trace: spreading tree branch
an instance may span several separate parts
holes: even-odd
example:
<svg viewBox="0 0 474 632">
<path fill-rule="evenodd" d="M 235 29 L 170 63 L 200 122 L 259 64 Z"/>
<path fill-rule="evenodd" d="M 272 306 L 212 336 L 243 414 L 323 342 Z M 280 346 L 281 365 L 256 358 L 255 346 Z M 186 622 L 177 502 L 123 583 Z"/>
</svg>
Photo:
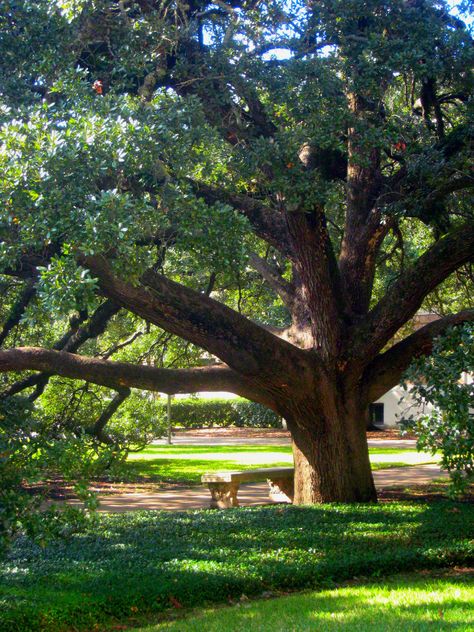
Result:
<svg viewBox="0 0 474 632">
<path fill-rule="evenodd" d="M 87 429 L 88 433 L 96 437 L 104 443 L 111 445 L 112 441 L 110 438 L 104 431 L 105 427 L 115 413 L 124 401 L 130 396 L 131 392 L 130 388 L 119 388 L 116 394 L 94 424 L 94 425 Z"/>
<path fill-rule="evenodd" d="M 369 365 L 365 371 L 363 381 L 368 385 L 368 401 L 373 402 L 399 383 L 404 373 L 415 358 L 431 354 L 434 338 L 444 333 L 449 327 L 467 322 L 474 322 L 474 308 L 441 318 L 426 325 L 393 346 L 385 352 L 376 357 Z"/>
<path fill-rule="evenodd" d="M 163 369 L 150 366 L 108 361 L 95 358 L 81 356 L 67 352 L 31 347 L 18 348 L 0 351 L 0 372 L 34 370 L 73 379 L 78 379 L 115 389 L 134 388 L 171 394 L 180 393 L 191 393 L 201 391 L 228 391 L 248 397 L 251 390 L 244 380 L 228 367 L 218 366 L 183 369 Z"/>
<path fill-rule="evenodd" d="M 295 301 L 295 293 L 296 289 L 293 284 L 284 279 L 276 268 L 255 253 L 250 253 L 249 260 L 253 268 L 259 273 L 272 289 L 276 292 L 290 312 L 292 312 Z"/>
<path fill-rule="evenodd" d="M 229 192 L 222 189 L 218 189 L 201 182 L 193 182 L 192 184 L 197 196 L 202 198 L 209 204 L 213 204 L 216 202 L 221 202 L 234 208 L 248 219 L 256 234 L 262 239 L 284 254 L 290 256 L 291 250 L 288 233 L 284 218 L 277 210 L 271 209 L 259 201 L 247 195 Z"/>
<path fill-rule="evenodd" d="M 35 279 L 29 279 L 27 282 L 25 287 L 21 293 L 18 299 L 13 306 L 7 319 L 0 333 L 0 347 L 4 342 L 9 334 L 19 323 L 28 305 L 35 295 L 36 294 Z"/>
<path fill-rule="evenodd" d="M 463 264 L 474 259 L 474 224 L 468 223 L 457 228 L 440 239 L 432 246 L 409 268 L 394 282 L 381 300 L 371 311 L 361 328 L 361 334 L 364 339 L 360 346 L 355 348 L 353 355 L 355 360 L 369 360 L 384 347 L 400 328 L 403 324 L 409 321 L 419 309 L 425 297 L 453 272 Z"/>
<path fill-rule="evenodd" d="M 150 269 L 142 275 L 141 282 L 144 287 L 135 287 L 116 277 L 104 257 L 84 257 L 82 261 L 98 279 L 101 292 L 116 303 L 161 328 L 205 349 L 218 357 L 232 368 L 247 376 L 274 376 L 277 371 L 285 366 L 287 357 L 294 357 L 296 362 L 300 352 L 294 346 L 276 337 L 255 323 L 215 300 L 169 279 Z"/>
</svg>

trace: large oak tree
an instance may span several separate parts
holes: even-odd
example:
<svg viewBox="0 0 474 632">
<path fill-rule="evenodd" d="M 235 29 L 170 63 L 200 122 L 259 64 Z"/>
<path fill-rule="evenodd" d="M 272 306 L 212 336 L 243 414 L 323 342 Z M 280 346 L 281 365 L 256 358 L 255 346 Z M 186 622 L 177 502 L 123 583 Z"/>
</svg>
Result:
<svg viewBox="0 0 474 632">
<path fill-rule="evenodd" d="M 1 337 L 0 372 L 37 372 L 7 384 L 4 397 L 32 388 L 40 396 L 51 375 L 80 379 L 117 390 L 110 417 L 132 387 L 170 393 L 227 390 L 271 408 L 286 419 L 294 445 L 296 503 L 376 500 L 365 433 L 368 405 L 396 385 L 414 357 L 430 353 L 433 338 L 453 324 L 474 320 L 469 304 L 411 333 L 404 329 L 433 293 L 456 273 L 464 273 L 474 258 L 474 218 L 472 214 L 472 42 L 467 26 L 442 3 L 431 0 L 215 0 L 88 0 L 67 2 L 7 1 L 0 17 L 1 129 L 1 262 L 3 277 L 16 280 L 16 303 L 6 312 Z M 220 359 L 218 364 L 185 369 L 168 369 L 76 354 L 87 341 L 101 335 L 118 313 L 124 310 Z M 71 316 L 71 328 L 50 347 L 12 347 L 12 334 L 35 302 L 54 317 Z M 257 273 L 279 301 L 249 300 Z"/>
</svg>

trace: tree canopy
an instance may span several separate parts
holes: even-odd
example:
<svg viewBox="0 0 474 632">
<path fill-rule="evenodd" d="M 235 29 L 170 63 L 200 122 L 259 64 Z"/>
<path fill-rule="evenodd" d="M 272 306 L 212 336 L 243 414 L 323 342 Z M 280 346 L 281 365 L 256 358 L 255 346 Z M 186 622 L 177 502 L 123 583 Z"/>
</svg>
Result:
<svg viewBox="0 0 474 632">
<path fill-rule="evenodd" d="M 261 0 L 145 0 L 7 1 L 0 17 L 0 165 L 0 261 L 5 299 L 0 357 L 4 400 L 24 393 L 40 408 L 63 378 L 79 380 L 115 391 L 95 412 L 101 433 L 133 388 L 164 392 L 231 391 L 270 407 L 288 420 L 295 446 L 296 502 L 323 500 L 370 500 L 375 498 L 364 432 L 368 405 L 397 383 L 414 357 L 430 353 L 433 338 L 451 325 L 473 320 L 471 267 L 474 249 L 474 219 L 472 213 L 473 49 L 469 26 L 442 1 L 429 0 Z M 410 334 L 410 321 L 422 307 L 440 312 L 441 318 Z"/>
</svg>

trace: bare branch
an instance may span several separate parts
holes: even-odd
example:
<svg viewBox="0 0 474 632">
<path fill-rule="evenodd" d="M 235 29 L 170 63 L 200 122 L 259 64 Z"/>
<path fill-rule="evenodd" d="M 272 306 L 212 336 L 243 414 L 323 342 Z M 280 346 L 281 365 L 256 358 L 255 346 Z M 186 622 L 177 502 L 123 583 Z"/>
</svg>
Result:
<svg viewBox="0 0 474 632">
<path fill-rule="evenodd" d="M 108 359 L 118 351 L 128 346 L 133 343 L 133 342 L 145 333 L 142 331 L 136 331 L 129 337 L 123 341 L 114 345 L 103 354 L 101 356 L 104 360 Z"/>
<path fill-rule="evenodd" d="M 255 253 L 250 253 L 249 260 L 252 266 L 267 282 L 272 289 L 276 292 L 290 312 L 292 311 L 295 300 L 295 288 L 292 283 L 283 278 L 277 269 Z"/>
</svg>

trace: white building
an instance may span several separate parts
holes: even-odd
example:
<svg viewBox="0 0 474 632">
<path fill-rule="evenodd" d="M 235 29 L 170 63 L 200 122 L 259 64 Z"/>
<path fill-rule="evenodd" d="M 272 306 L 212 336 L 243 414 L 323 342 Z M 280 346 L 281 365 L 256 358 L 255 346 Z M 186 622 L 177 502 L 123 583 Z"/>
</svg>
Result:
<svg viewBox="0 0 474 632">
<path fill-rule="evenodd" d="M 407 391 L 401 385 L 397 385 L 385 394 L 374 403 L 370 405 L 370 412 L 371 420 L 374 425 L 388 428 L 392 427 L 396 427 L 402 418 L 419 414 L 426 414 L 432 408 L 429 404 L 421 409 L 419 405 L 415 403 Z"/>
</svg>

